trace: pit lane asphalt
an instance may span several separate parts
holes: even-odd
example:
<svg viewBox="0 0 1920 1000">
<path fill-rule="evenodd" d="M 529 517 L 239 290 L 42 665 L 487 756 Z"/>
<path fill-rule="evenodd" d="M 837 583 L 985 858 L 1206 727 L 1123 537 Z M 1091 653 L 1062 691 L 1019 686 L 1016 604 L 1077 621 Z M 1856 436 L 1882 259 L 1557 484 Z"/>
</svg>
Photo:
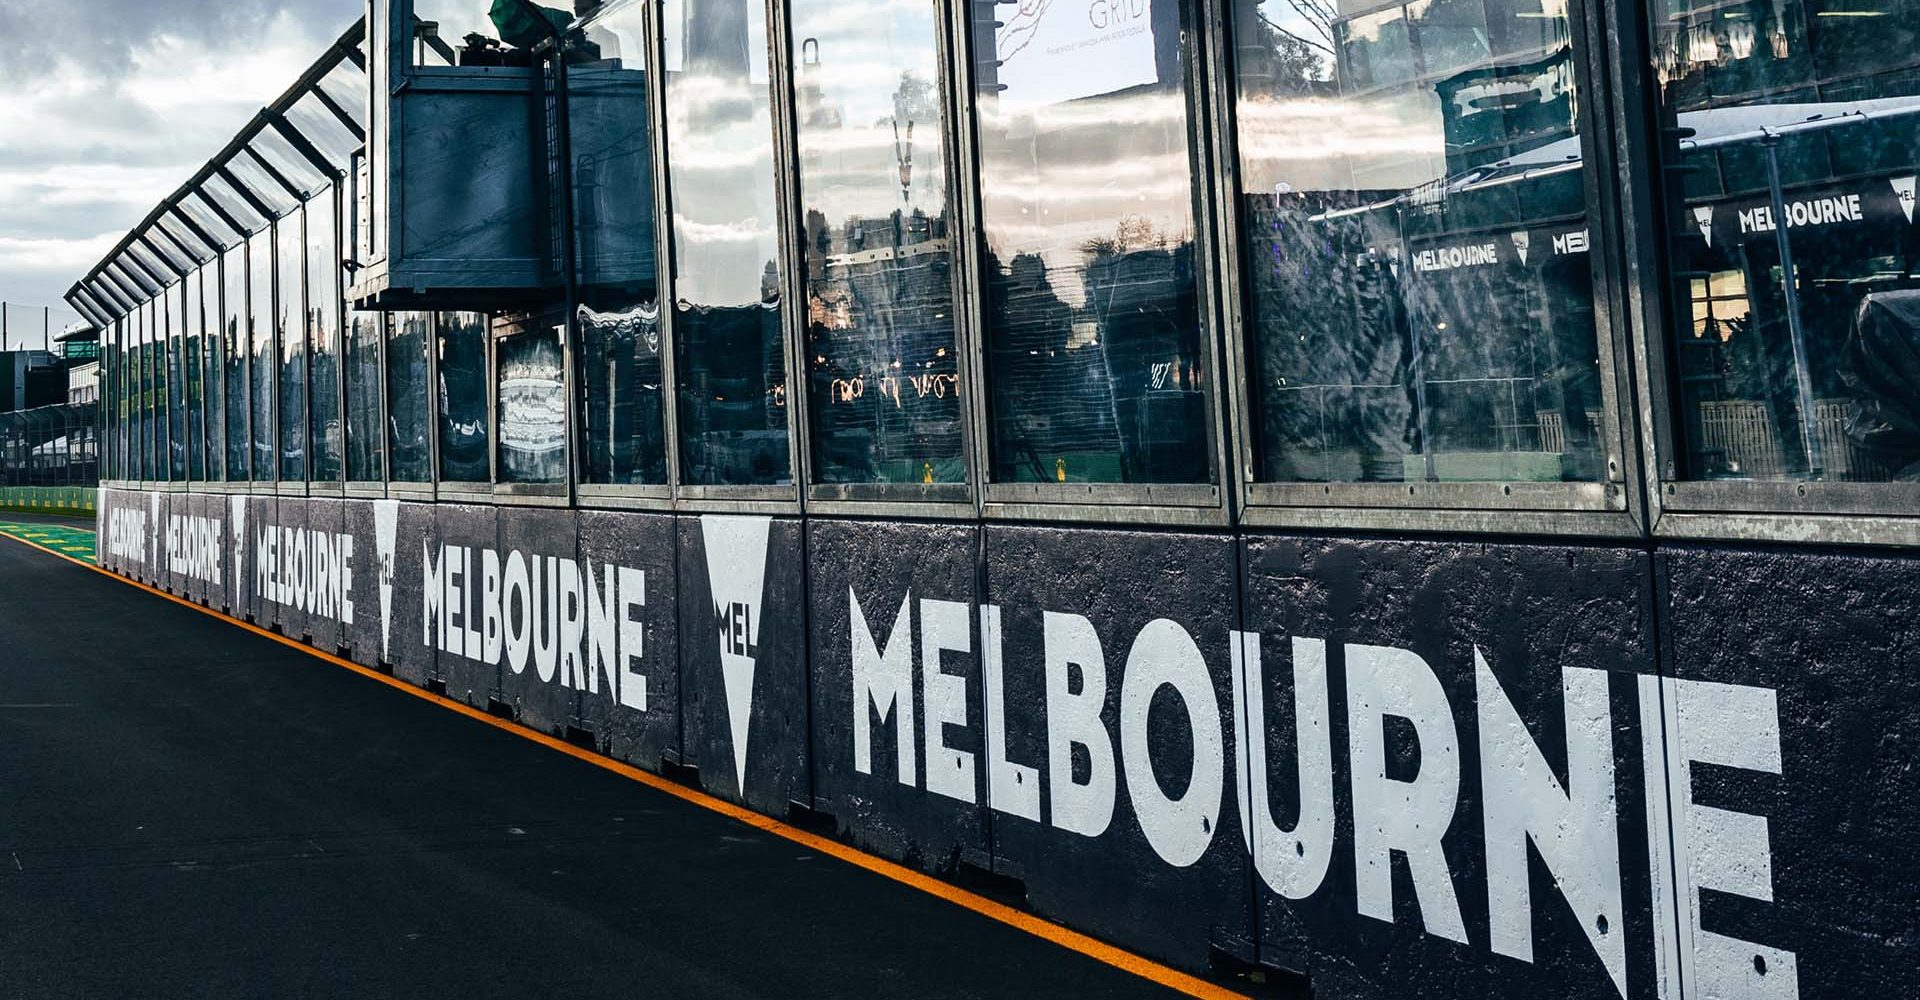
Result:
<svg viewBox="0 0 1920 1000">
<path fill-rule="evenodd" d="M 461 997 L 1119 997 L 1172 995 L 1162 987 L 939 899 L 739 823 L 12 540 L 0 540 L 0 997 Z"/>
</svg>

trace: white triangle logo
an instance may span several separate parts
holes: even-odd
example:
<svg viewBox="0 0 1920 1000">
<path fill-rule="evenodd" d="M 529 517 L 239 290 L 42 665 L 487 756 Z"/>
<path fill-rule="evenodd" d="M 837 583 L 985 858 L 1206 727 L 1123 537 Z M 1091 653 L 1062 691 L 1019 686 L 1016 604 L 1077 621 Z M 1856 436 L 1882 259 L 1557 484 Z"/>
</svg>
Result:
<svg viewBox="0 0 1920 1000">
<path fill-rule="evenodd" d="M 1530 244 L 1530 234 L 1525 231 L 1518 231 L 1510 234 L 1510 239 L 1522 264 L 1527 263 Z"/>
<path fill-rule="evenodd" d="M 228 599 L 230 607 L 239 607 L 241 593 L 247 578 L 245 573 L 246 545 L 245 527 L 247 507 L 247 498 L 243 496 L 230 496 L 230 521 L 234 546 L 234 557 L 232 561 L 234 569 L 234 577 Z"/>
<path fill-rule="evenodd" d="M 1911 175 L 1906 177 L 1889 179 L 1897 199 L 1909 223 L 1913 223 L 1916 204 L 1916 176 Z"/>
<path fill-rule="evenodd" d="M 1702 206 L 1694 208 L 1693 213 L 1698 228 L 1707 244 L 1712 246 L 1712 234 L 1711 230 L 1714 211 L 1713 206 Z"/>
<path fill-rule="evenodd" d="M 157 572 L 165 571 L 165 567 L 160 560 L 163 554 L 161 550 L 161 542 L 164 537 L 164 528 L 161 524 L 160 510 L 161 496 L 158 492 L 150 494 L 151 506 L 150 529 L 145 562 Z"/>
<path fill-rule="evenodd" d="M 373 501 L 379 597 L 381 609 L 381 658 L 390 661 L 389 644 L 396 544 L 398 500 L 383 499 Z"/>
<path fill-rule="evenodd" d="M 702 515 L 702 530 L 727 704 L 738 789 L 745 794 L 745 769 L 762 612 L 762 601 L 771 518 L 763 516 Z"/>
</svg>

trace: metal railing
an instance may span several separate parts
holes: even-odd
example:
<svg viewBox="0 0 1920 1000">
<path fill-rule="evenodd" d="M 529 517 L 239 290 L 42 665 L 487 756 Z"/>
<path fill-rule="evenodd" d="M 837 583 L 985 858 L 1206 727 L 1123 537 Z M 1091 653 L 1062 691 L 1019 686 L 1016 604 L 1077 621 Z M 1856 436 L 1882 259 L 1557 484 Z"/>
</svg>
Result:
<svg viewBox="0 0 1920 1000">
<path fill-rule="evenodd" d="M 98 483 L 98 406 L 93 404 L 60 404 L 0 414 L 0 486 L 92 486 Z"/>
</svg>

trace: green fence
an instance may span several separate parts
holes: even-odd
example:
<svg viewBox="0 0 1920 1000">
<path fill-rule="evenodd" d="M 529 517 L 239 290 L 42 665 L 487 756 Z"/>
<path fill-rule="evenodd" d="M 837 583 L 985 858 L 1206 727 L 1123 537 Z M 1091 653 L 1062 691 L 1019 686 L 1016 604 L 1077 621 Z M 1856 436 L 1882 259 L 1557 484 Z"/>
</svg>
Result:
<svg viewBox="0 0 1920 1000">
<path fill-rule="evenodd" d="M 0 511 L 9 511 L 90 517 L 94 515 L 97 490 L 92 486 L 0 486 Z"/>
</svg>

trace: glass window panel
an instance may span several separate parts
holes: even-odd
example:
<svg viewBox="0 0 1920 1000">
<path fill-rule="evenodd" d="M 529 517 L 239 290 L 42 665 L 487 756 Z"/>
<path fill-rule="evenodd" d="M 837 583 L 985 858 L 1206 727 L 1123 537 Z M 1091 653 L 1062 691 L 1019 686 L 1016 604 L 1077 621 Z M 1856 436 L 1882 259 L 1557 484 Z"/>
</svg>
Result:
<svg viewBox="0 0 1920 1000">
<path fill-rule="evenodd" d="M 160 459 L 164 454 L 160 438 L 156 404 L 159 397 L 159 374 L 155 363 L 158 345 L 157 314 L 155 301 L 147 300 L 139 309 L 141 328 L 140 340 L 141 344 L 141 479 L 146 480 L 164 479 Z"/>
<path fill-rule="evenodd" d="M 222 250 L 232 247 L 241 239 L 198 192 L 184 195 L 177 204 L 178 209 L 188 217 L 213 239 L 220 241 Z"/>
<path fill-rule="evenodd" d="M 1427 0 L 1358 16 L 1309 17 L 1307 10 L 1266 0 L 1235 0 L 1241 219 L 1245 264 L 1247 344 L 1258 479 L 1277 482 L 1590 481 L 1605 476 L 1601 387 L 1572 32 L 1563 0 L 1516 0 L 1498 5 Z"/>
<path fill-rule="evenodd" d="M 162 298 L 163 337 L 161 357 L 161 404 L 163 411 L 165 443 L 164 477 L 173 481 L 183 481 L 186 477 L 186 455 L 185 416 L 181 389 L 183 355 L 181 338 L 184 331 L 184 295 L 182 285 L 177 283 L 168 288 Z"/>
<path fill-rule="evenodd" d="M 215 251 L 189 229 L 175 214 L 171 212 L 159 220 L 157 225 L 162 231 L 191 256 L 194 264 L 203 264 L 214 256 Z"/>
<path fill-rule="evenodd" d="M 568 473 L 566 449 L 566 414 L 567 400 L 559 330 L 535 330 L 497 341 L 498 478 L 503 483 L 564 483 Z"/>
<path fill-rule="evenodd" d="M 225 433 L 226 449 L 225 478 L 233 482 L 247 481 L 251 476 L 249 415 L 251 404 L 248 358 L 251 331 L 247 297 L 247 243 L 227 251 L 222 262 L 221 331 L 226 402 Z"/>
<path fill-rule="evenodd" d="M 224 326 L 221 305 L 221 268 L 218 260 L 196 273 L 201 287 L 202 329 L 200 363 L 201 367 L 203 410 L 201 426 L 204 437 L 204 481 L 218 481 L 224 478 L 225 441 L 224 384 L 222 340 Z"/>
<path fill-rule="evenodd" d="M 1790 0 L 1723 3 L 1653 0 L 1649 3 L 1663 164 L 1672 179 L 1666 224 L 1674 310 L 1669 329 L 1683 479 L 1920 481 L 1920 367 L 1913 360 L 1920 338 L 1920 231 L 1915 224 L 1915 175 L 1920 172 L 1920 0 Z"/>
<path fill-rule="evenodd" d="M 308 204 L 306 212 L 308 291 L 307 313 L 310 344 L 310 385 L 309 400 L 312 476 L 315 481 L 337 481 L 341 475 L 343 456 L 340 388 L 341 335 L 341 250 L 336 239 L 338 202 L 335 188 L 329 187 Z"/>
<path fill-rule="evenodd" d="M 275 225 L 277 273 L 275 319 L 279 355 L 277 416 L 279 477 L 284 481 L 299 481 L 307 479 L 307 381 L 306 278 L 304 209 L 279 220 Z"/>
<path fill-rule="evenodd" d="M 159 251 L 159 255 L 169 269 L 161 275 L 169 281 L 194 266 L 195 260 L 185 248 L 170 239 L 163 225 L 157 225 L 147 231 L 140 245 Z"/>
<path fill-rule="evenodd" d="M 300 153 L 271 125 L 266 125 L 249 144 L 250 149 L 288 181 L 301 190 L 303 195 L 311 197 L 328 184 L 327 178 L 305 156 Z"/>
<path fill-rule="evenodd" d="M 346 324 L 347 473 L 349 480 L 359 482 L 379 482 L 385 479 L 385 437 L 380 409 L 382 379 L 380 345 L 384 330 L 384 313 L 348 309 Z"/>
<path fill-rule="evenodd" d="M 360 144 L 353 134 L 339 118 L 314 94 L 309 93 L 290 106 L 285 113 L 288 122 L 337 168 L 342 170 L 349 169 L 351 156 Z"/>
<path fill-rule="evenodd" d="M 256 481 L 273 481 L 277 471 L 273 406 L 276 389 L 278 368 L 274 334 L 273 285 L 275 276 L 273 231 L 269 230 L 253 236 L 248 249 L 248 319 L 250 335 L 251 444 L 252 478 Z"/>
<path fill-rule="evenodd" d="M 485 314 L 466 312 L 440 313 L 437 318 L 440 480 L 451 482 L 485 483 L 491 480 L 488 434 L 487 348 L 488 324 Z"/>
<path fill-rule="evenodd" d="M 117 283 L 116 287 L 120 290 L 123 298 L 129 301 L 131 308 L 135 308 L 156 292 L 152 279 L 137 271 L 125 259 L 118 259 L 108 266 L 107 272 Z"/>
<path fill-rule="evenodd" d="M 419 312 L 391 313 L 391 331 L 386 350 L 387 376 L 387 409 L 390 473 L 392 481 L 425 483 L 433 480 L 430 443 L 430 392 L 428 357 L 431 314 Z"/>
<path fill-rule="evenodd" d="M 351 116 L 364 129 L 368 123 L 367 103 L 368 99 L 368 82 L 366 74 L 362 72 L 350 61 L 342 60 L 326 73 L 319 81 L 318 88 Z"/>
<path fill-rule="evenodd" d="M 196 267 L 183 281 L 183 332 L 176 340 L 181 352 L 182 393 L 185 412 L 186 474 L 189 479 L 200 482 L 206 479 L 204 452 L 206 437 L 204 425 L 205 403 L 202 373 L 203 316 L 202 311 L 202 271 Z"/>
<path fill-rule="evenodd" d="M 298 200 L 282 185 L 271 176 L 259 162 L 243 149 L 233 155 L 226 165 L 228 171 L 258 199 L 268 207 L 276 218 L 288 213 L 298 204 Z"/>
<path fill-rule="evenodd" d="M 1194 167 L 1187 111 L 1189 5 L 1176 0 L 1099 6 L 1105 18 L 1046 17 L 1044 4 L 1006 10 L 1003 24 L 972 20 L 981 169 L 991 473 L 996 481 L 1198 483 L 1211 482 L 1206 360 L 1194 250 Z"/>
<path fill-rule="evenodd" d="M 664 43 L 669 54 L 665 84 L 667 161 L 674 247 L 674 328 L 681 480 L 694 486 L 791 483 L 775 186 L 767 66 L 767 32 L 762 4 L 733 0 L 677 0 L 665 8 Z"/>
<path fill-rule="evenodd" d="M 471 33 L 493 38 L 500 34 L 488 16 L 489 0 L 413 0 L 414 15 L 419 24 L 417 28 L 418 37 L 411 49 L 414 55 L 414 66 L 444 66 L 452 64 L 438 48 L 427 41 L 429 35 L 434 36 L 447 47 L 457 51 L 465 45 L 464 38 Z"/>
<path fill-rule="evenodd" d="M 583 29 L 587 41 L 598 49 L 599 60 L 570 67 L 569 86 L 571 155 L 579 252 L 580 307 L 577 314 L 584 386 L 581 426 L 585 450 L 582 475 L 588 483 L 665 484 L 666 451 L 651 131 L 645 69 L 646 49 L 642 26 L 643 4 L 627 4 L 589 22 Z"/>
<path fill-rule="evenodd" d="M 236 221 L 247 229 L 247 236 L 257 232 L 268 224 L 268 220 L 257 212 L 248 201 L 244 198 L 222 177 L 215 175 L 207 178 L 200 186 L 200 190 Z"/>
<path fill-rule="evenodd" d="M 958 379 L 945 127 L 938 46 L 939 7 L 930 0 L 797 0 L 791 5 L 792 37 L 803 40 L 794 70 L 806 299 L 806 365 L 810 406 L 812 473 L 822 483 L 965 482 L 966 476 Z"/>
<path fill-rule="evenodd" d="M 161 260 L 158 255 L 141 241 L 135 241 L 126 248 L 123 254 L 133 262 L 127 265 L 128 273 L 135 275 L 148 296 L 158 295 L 165 283 L 170 281 L 173 274 L 172 268 Z"/>
</svg>

